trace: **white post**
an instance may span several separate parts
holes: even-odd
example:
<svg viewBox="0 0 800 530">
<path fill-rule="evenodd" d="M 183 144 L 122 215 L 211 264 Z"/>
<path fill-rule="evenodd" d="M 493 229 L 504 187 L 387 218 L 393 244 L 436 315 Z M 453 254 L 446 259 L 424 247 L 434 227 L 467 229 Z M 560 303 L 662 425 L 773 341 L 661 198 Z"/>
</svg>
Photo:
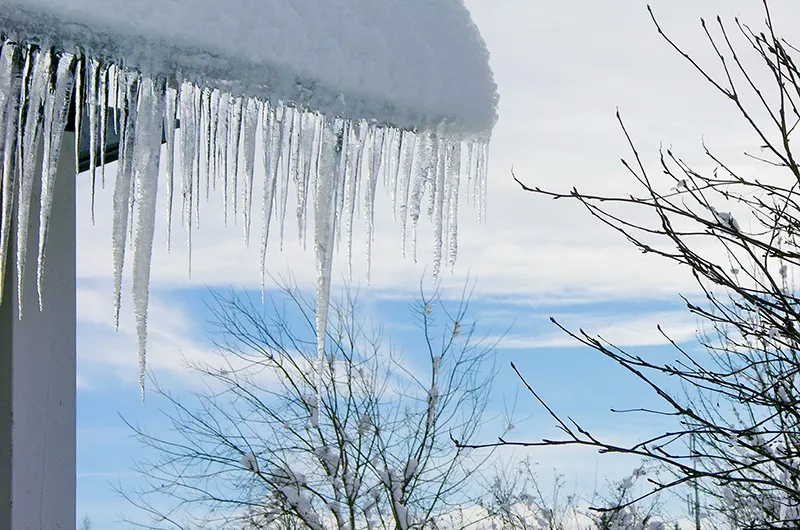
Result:
<svg viewBox="0 0 800 530">
<path fill-rule="evenodd" d="M 38 246 L 38 200 L 33 200 L 24 290 L 24 319 L 18 320 L 16 257 L 14 252 L 9 256 L 3 301 L 0 307 L 0 529 L 26 530 L 59 529 L 74 530 L 76 525 L 76 237 L 74 132 L 65 132 L 60 156 L 48 239 L 43 288 L 43 312 L 38 309 L 36 270 Z"/>
</svg>

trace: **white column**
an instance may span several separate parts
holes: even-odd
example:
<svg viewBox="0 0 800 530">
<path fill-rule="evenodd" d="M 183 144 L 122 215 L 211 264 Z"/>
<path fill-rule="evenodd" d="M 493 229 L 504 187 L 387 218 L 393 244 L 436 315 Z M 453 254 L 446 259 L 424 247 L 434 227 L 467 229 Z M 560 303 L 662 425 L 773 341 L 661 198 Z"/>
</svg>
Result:
<svg viewBox="0 0 800 530">
<path fill-rule="evenodd" d="M 8 261 L 4 295 L 0 311 L 0 529 L 27 530 L 76 529 L 76 280 L 75 177 L 74 132 L 65 132 L 60 156 L 45 265 L 43 311 L 38 310 L 36 271 L 38 244 L 38 200 L 33 200 L 24 291 L 24 319 L 18 320 L 16 256 L 13 252 Z"/>
</svg>

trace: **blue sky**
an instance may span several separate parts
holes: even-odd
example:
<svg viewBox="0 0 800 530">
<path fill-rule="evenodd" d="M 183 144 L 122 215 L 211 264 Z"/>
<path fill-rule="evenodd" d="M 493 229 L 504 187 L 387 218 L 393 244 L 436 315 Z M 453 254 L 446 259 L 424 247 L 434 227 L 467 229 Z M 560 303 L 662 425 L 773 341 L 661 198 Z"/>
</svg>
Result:
<svg viewBox="0 0 800 530">
<path fill-rule="evenodd" d="M 672 356 L 655 327 L 660 323 L 676 340 L 692 342 L 698 324 L 684 309 L 677 294 L 697 294 L 689 274 L 655 258 L 641 255 L 574 205 L 522 193 L 511 178 L 511 167 L 524 182 L 550 188 L 623 193 L 636 190 L 618 160 L 629 153 L 613 114 L 618 106 L 650 169 L 656 167 L 659 144 L 670 146 L 692 163 L 703 166 L 701 140 L 744 171 L 758 168 L 740 153 L 754 141 L 727 104 L 658 37 L 641 0 L 567 0 L 556 2 L 465 0 L 488 45 L 500 95 L 500 118 L 492 139 L 487 222 L 479 225 L 475 211 L 465 204 L 460 211 L 458 264 L 441 279 L 444 296 L 457 296 L 467 279 L 476 281 L 472 314 L 489 334 L 508 332 L 498 349 L 499 374 L 492 409 L 498 413 L 517 396 L 518 436 L 532 438 L 555 434 L 551 422 L 522 390 L 507 365 L 514 360 L 532 384 L 555 406 L 607 434 L 625 440 L 638 438 L 648 426 L 629 416 L 609 416 L 608 408 L 652 404 L 650 394 L 608 361 L 574 345 L 547 321 L 550 315 L 648 355 Z M 110 231 L 111 188 L 98 192 L 98 226 L 90 225 L 88 177 L 79 181 L 78 516 L 90 515 L 95 528 L 124 528 L 118 514 L 131 512 L 125 501 L 110 489 L 109 483 L 137 481 L 131 464 L 139 449 L 119 416 L 159 429 L 158 399 L 140 402 L 131 298 L 124 299 L 120 333 L 113 333 Z M 181 229 L 175 229 L 172 254 L 166 252 L 163 217 L 157 231 L 150 310 L 149 369 L 176 395 L 186 395 L 197 383 L 182 366 L 182 358 L 214 361 L 204 326 L 208 288 L 258 290 L 258 248 L 245 249 L 239 227 L 223 228 L 219 199 L 203 206 L 201 231 L 195 233 L 191 281 L 187 277 L 187 258 Z M 425 244 L 430 239 L 427 226 L 421 228 L 419 262 L 401 258 L 399 230 L 384 208 L 379 210 L 370 287 L 365 285 L 364 250 L 354 252 L 354 280 L 362 285 L 361 300 L 392 337 L 404 335 L 409 303 L 430 264 Z M 715 68 L 697 19 L 738 16 L 757 25 L 763 17 L 757 0 L 652 0 L 652 6 L 669 34 Z M 531 451 L 531 458 L 581 480 L 592 480 L 596 473 L 619 476 L 637 463 L 599 459 L 590 451 Z M 289 231 L 283 253 L 272 245 L 267 269 L 275 275 L 291 272 L 302 289 L 313 289 L 313 254 L 303 251 Z M 800 7 L 787 0 L 771 2 L 780 24 L 788 24 L 800 17 Z M 346 266 L 340 255 L 335 264 L 335 289 L 341 289 Z M 487 428 L 486 441 L 495 435 Z"/>
</svg>

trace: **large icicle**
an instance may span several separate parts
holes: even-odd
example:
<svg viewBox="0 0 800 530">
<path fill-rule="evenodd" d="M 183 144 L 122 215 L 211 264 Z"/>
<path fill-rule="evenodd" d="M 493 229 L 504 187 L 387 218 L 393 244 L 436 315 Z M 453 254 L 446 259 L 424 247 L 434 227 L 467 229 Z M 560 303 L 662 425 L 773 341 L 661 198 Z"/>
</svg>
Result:
<svg viewBox="0 0 800 530">
<path fill-rule="evenodd" d="M 2 204 L 0 204 L 0 303 L 2 303 L 5 279 L 6 264 L 10 237 L 13 200 L 16 191 L 15 168 L 16 134 L 18 119 L 19 94 L 21 86 L 21 58 L 19 50 L 14 44 L 6 43 L 0 55 L 0 151 L 3 163 L 0 176 Z"/>
<path fill-rule="evenodd" d="M 276 143 L 275 138 L 279 137 L 279 124 L 276 118 L 276 109 L 265 104 L 263 110 L 263 163 L 265 172 L 263 190 L 262 217 L 261 260 L 260 274 L 261 278 L 262 298 L 265 293 L 267 243 L 269 238 L 270 226 L 273 208 L 275 202 L 277 169 L 277 154 L 274 148 Z"/>
<path fill-rule="evenodd" d="M 338 157 L 343 153 L 337 138 L 342 134 L 343 125 L 340 119 L 331 123 L 325 119 L 322 132 L 322 142 L 319 172 L 317 178 L 315 201 L 315 244 L 317 283 L 317 300 L 316 323 L 317 347 L 320 364 L 324 356 L 325 340 L 330 293 L 332 260 L 336 226 L 335 206 L 337 198 L 338 182 L 337 169 L 339 165 Z"/>
<path fill-rule="evenodd" d="M 136 139 L 132 156 L 137 195 L 136 229 L 134 241 L 133 275 L 132 290 L 137 332 L 139 355 L 139 379 L 142 396 L 144 402 L 147 323 L 150 272 L 154 234 L 159 165 L 158 160 L 160 150 L 164 110 L 164 86 L 156 85 L 148 77 L 143 77 L 141 85 Z"/>
<path fill-rule="evenodd" d="M 194 125 L 195 121 L 194 86 L 186 81 L 181 87 L 179 99 L 180 100 L 181 144 L 182 197 L 183 201 L 183 218 L 187 234 L 188 272 L 191 278 L 191 270 L 192 252 L 191 248 L 194 195 L 194 179 L 196 144 Z"/>
<path fill-rule="evenodd" d="M 131 186 L 131 158 L 135 135 L 136 114 L 138 95 L 137 91 L 138 81 L 134 74 L 120 72 L 119 82 L 123 85 L 118 97 L 120 142 L 119 147 L 120 158 L 118 162 L 113 201 L 112 236 L 114 299 L 114 321 L 115 329 L 119 328 L 119 317 L 121 305 L 121 287 L 129 219 Z"/>
<path fill-rule="evenodd" d="M 42 113 L 50 77 L 52 54 L 49 50 L 41 50 L 29 55 L 29 64 L 32 68 L 25 77 L 22 101 L 19 114 L 18 144 L 19 190 L 17 208 L 17 250 L 18 296 L 19 318 L 22 319 L 23 307 L 23 290 L 28 244 L 28 236 L 30 224 L 30 207 L 34 181 L 36 177 L 36 165 L 42 126 Z"/>
<path fill-rule="evenodd" d="M 74 79 L 72 69 L 75 57 L 71 54 L 64 53 L 58 60 L 55 78 L 55 85 L 51 87 L 45 104 L 44 125 L 44 143 L 42 164 L 39 227 L 39 243 L 37 265 L 37 286 L 40 311 L 43 309 L 43 292 L 42 287 L 46 245 L 54 194 L 55 183 L 58 166 L 58 159 L 61 148 L 62 136 L 66 125 Z"/>
<path fill-rule="evenodd" d="M 377 185 L 381 164 L 381 157 L 384 137 L 383 130 L 372 127 L 369 132 L 368 137 L 368 141 L 371 147 L 370 154 L 372 159 L 368 161 L 367 181 L 364 198 L 365 206 L 366 238 L 366 258 L 367 282 L 370 283 L 372 245 L 374 237 L 374 226 L 375 200 Z"/>
</svg>

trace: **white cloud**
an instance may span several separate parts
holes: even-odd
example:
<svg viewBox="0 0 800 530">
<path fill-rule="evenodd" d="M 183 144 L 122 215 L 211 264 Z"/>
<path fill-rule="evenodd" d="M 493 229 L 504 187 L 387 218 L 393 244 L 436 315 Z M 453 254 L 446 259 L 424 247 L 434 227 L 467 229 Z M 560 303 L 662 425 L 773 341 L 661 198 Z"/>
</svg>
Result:
<svg viewBox="0 0 800 530">
<path fill-rule="evenodd" d="M 623 314 L 601 315 L 589 313 L 582 313 L 566 315 L 554 315 L 557 321 L 578 335 L 581 328 L 591 336 L 599 336 L 619 347 L 650 346 L 665 345 L 671 343 L 658 329 L 659 324 L 666 336 L 678 343 L 694 341 L 698 328 L 697 317 L 687 311 L 665 311 L 628 315 Z M 500 339 L 499 347 L 503 349 L 518 349 L 575 347 L 580 345 L 576 340 L 553 326 L 553 331 L 535 335 L 529 334 L 508 334 Z"/>
</svg>

